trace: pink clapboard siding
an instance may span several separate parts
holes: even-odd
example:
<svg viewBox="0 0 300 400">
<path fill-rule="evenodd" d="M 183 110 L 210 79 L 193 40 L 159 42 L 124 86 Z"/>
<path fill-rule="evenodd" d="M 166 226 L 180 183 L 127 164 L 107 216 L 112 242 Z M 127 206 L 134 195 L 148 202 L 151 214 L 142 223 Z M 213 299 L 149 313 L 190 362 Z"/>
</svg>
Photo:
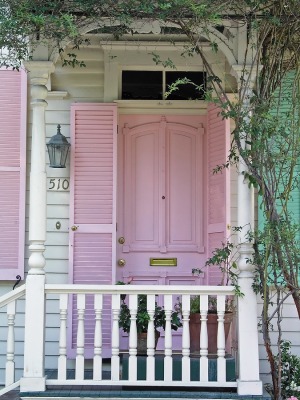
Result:
<svg viewBox="0 0 300 400">
<path fill-rule="evenodd" d="M 76 231 L 70 230 L 70 283 L 99 284 L 114 284 L 113 267 L 115 260 L 114 248 L 115 244 L 116 218 L 115 194 L 116 176 L 116 135 L 117 131 L 116 118 L 116 105 L 112 104 L 76 104 L 71 107 L 71 190 L 70 213 L 70 228 L 75 225 Z M 92 357 L 92 352 L 94 341 L 94 315 L 92 297 L 87 296 L 86 302 L 85 335 L 85 341 L 86 357 Z M 104 298 L 103 323 L 103 343 L 102 356 L 109 356 L 111 351 L 110 336 L 110 299 Z M 72 329 L 70 340 L 70 356 L 74 355 L 74 348 L 76 348 L 76 331 L 77 321 L 76 298 L 73 302 Z"/>
<path fill-rule="evenodd" d="M 17 274 L 24 278 L 24 270 L 25 198 L 26 158 L 26 99 L 27 77 L 25 71 L 19 72 L 6 69 L 0 69 L 0 188 L 0 280 L 16 280 Z"/>
<path fill-rule="evenodd" d="M 211 103 L 208 108 L 207 118 L 208 140 L 208 256 L 211 256 L 212 252 L 216 247 L 220 247 L 222 242 L 226 241 L 227 235 L 227 227 L 230 222 L 230 205 L 229 190 L 230 180 L 229 171 L 227 168 L 217 173 L 213 173 L 216 167 L 225 163 L 228 155 L 230 136 L 230 124 L 229 120 L 223 119 L 220 115 L 220 109 Z M 221 278 L 221 274 L 218 267 L 209 267 L 209 284 L 214 285 L 220 284 Z"/>
</svg>

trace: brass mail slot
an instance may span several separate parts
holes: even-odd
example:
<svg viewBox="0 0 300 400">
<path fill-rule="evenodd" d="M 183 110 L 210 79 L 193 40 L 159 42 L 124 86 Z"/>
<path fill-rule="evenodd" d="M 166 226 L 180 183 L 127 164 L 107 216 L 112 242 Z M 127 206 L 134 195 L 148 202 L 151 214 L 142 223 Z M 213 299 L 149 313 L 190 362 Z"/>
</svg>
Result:
<svg viewBox="0 0 300 400">
<path fill-rule="evenodd" d="M 177 258 L 150 258 L 150 266 L 177 266 Z"/>
</svg>

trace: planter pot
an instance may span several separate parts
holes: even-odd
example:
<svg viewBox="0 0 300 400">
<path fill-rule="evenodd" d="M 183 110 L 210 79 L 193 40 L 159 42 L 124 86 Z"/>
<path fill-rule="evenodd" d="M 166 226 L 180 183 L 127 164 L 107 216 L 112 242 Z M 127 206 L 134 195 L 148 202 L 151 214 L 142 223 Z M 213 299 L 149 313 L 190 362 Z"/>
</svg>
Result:
<svg viewBox="0 0 300 400">
<path fill-rule="evenodd" d="M 147 332 L 137 333 L 137 354 L 147 354 Z M 156 349 L 159 337 L 160 337 L 160 333 L 159 331 L 155 331 L 155 349 Z"/>
<path fill-rule="evenodd" d="M 189 324 L 190 330 L 190 352 L 200 352 L 200 337 L 201 327 L 200 314 L 196 313 L 190 315 L 190 320 Z M 208 354 L 217 354 L 217 331 L 218 325 L 217 318 L 217 314 L 208 314 L 208 319 L 207 323 L 208 331 Z M 224 326 L 225 330 L 225 343 L 228 337 L 231 324 L 233 318 L 233 314 L 229 312 L 225 314 Z"/>
</svg>

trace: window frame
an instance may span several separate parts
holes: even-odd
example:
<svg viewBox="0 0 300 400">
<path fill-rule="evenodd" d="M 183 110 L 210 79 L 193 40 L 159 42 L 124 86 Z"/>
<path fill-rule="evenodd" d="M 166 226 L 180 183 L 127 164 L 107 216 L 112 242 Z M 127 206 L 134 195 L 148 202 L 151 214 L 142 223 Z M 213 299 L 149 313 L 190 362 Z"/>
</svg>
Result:
<svg viewBox="0 0 300 400">
<path fill-rule="evenodd" d="M 165 99 L 164 96 L 166 92 L 166 74 L 169 72 L 201 72 L 205 74 L 205 71 L 201 70 L 201 71 L 196 67 L 190 67 L 182 66 L 176 67 L 176 70 L 170 68 L 166 68 L 154 66 L 146 66 L 143 68 L 140 66 L 121 66 L 120 70 L 118 82 L 118 99 L 121 101 L 168 101 L 168 99 Z M 151 71 L 160 71 L 162 74 L 162 97 L 160 100 L 142 99 L 122 99 L 122 75 L 123 71 L 144 71 L 142 72 Z M 172 98 L 171 102 L 178 101 L 191 101 L 190 99 L 184 100 L 173 100 Z M 202 101 L 205 99 L 192 99 L 192 101 L 198 101 Z"/>
</svg>

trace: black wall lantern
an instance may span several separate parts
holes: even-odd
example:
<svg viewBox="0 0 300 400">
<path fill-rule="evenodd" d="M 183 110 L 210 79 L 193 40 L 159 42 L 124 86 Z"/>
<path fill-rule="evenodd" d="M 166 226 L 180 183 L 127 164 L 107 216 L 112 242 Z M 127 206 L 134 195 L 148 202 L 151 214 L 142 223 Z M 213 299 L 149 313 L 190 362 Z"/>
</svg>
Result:
<svg viewBox="0 0 300 400">
<path fill-rule="evenodd" d="M 65 136 L 61 134 L 60 130 L 61 126 L 59 124 L 57 127 L 57 134 L 53 136 L 47 144 L 48 154 L 49 152 L 50 165 L 48 165 L 52 168 L 65 168 L 66 161 L 70 145 L 67 140 Z"/>
</svg>

